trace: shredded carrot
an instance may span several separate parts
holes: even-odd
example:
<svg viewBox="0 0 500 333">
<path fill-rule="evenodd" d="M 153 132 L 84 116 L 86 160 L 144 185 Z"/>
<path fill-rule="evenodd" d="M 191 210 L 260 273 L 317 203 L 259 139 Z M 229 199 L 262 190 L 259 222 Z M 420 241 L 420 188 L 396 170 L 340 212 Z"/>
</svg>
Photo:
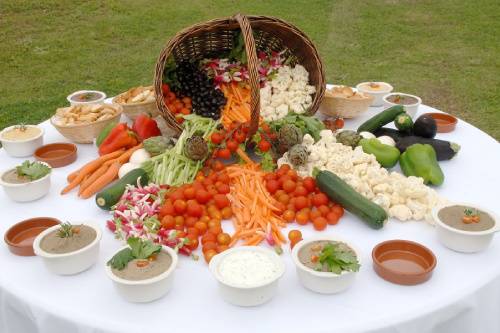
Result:
<svg viewBox="0 0 500 333">
<path fill-rule="evenodd" d="M 221 119 L 222 124 L 227 129 L 232 122 L 247 123 L 251 118 L 250 95 L 250 87 L 247 85 L 242 85 L 235 83 L 221 85 L 221 90 L 224 94 L 227 100 L 226 104 L 222 112 Z"/>
<path fill-rule="evenodd" d="M 285 226 L 285 221 L 278 215 L 280 214 L 279 203 L 267 193 L 264 184 L 264 173 L 258 164 L 252 162 L 242 165 L 231 165 L 226 169 L 231 181 L 231 191 L 229 198 L 231 201 L 234 215 L 233 220 L 233 224 L 235 231 L 230 242 L 229 246 L 234 246 L 240 241 L 246 245 L 256 245 L 260 243 L 265 239 L 272 245 L 279 245 L 287 241 L 281 232 L 281 228 Z"/>
</svg>

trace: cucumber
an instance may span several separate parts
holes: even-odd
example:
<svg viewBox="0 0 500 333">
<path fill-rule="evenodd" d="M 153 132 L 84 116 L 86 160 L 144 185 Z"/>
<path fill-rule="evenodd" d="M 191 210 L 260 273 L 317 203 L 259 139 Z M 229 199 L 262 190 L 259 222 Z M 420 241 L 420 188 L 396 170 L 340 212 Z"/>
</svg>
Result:
<svg viewBox="0 0 500 333">
<path fill-rule="evenodd" d="M 361 219 L 374 229 L 379 229 L 383 227 L 384 223 L 388 218 L 387 214 L 382 207 L 374 203 L 357 192 L 349 185 L 335 174 L 329 171 L 319 171 L 316 175 L 316 184 L 331 200 L 340 204 L 347 210 Z"/>
<path fill-rule="evenodd" d="M 398 115 L 405 112 L 403 105 L 396 105 L 385 110 L 374 116 L 366 121 L 358 127 L 357 132 L 359 133 L 364 131 L 373 133 L 378 129 L 387 124 L 395 120 Z"/>
<path fill-rule="evenodd" d="M 411 116 L 406 113 L 402 113 L 402 114 L 397 115 L 394 121 L 395 126 L 399 131 L 406 132 L 408 133 L 412 131 L 414 125 Z"/>
<path fill-rule="evenodd" d="M 136 169 L 132 170 L 126 174 L 120 179 L 112 185 L 106 188 L 100 192 L 96 195 L 96 203 L 98 207 L 104 210 L 111 210 L 111 207 L 117 203 L 120 199 L 124 192 L 127 184 L 138 185 L 136 184 L 140 176 L 140 184 L 143 186 L 147 185 L 149 180 L 148 176 L 145 170 L 141 168 Z"/>
</svg>

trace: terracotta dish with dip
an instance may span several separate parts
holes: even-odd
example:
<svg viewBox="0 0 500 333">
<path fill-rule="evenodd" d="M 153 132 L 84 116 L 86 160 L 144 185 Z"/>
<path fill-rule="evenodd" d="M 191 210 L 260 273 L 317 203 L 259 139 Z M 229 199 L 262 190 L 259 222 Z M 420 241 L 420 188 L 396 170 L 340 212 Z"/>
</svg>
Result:
<svg viewBox="0 0 500 333">
<path fill-rule="evenodd" d="M 47 217 L 36 217 L 19 222 L 8 229 L 4 236 L 4 240 L 11 252 L 16 255 L 23 256 L 34 256 L 33 243 L 34 239 L 43 231 L 50 227 L 60 224 L 61 222 L 55 218 Z"/>
<path fill-rule="evenodd" d="M 54 168 L 62 167 L 68 165 L 72 163 L 76 160 L 77 154 L 77 149 L 76 145 L 69 143 L 55 143 L 51 144 L 45 145 L 39 148 L 35 151 L 34 155 L 37 160 L 45 162 Z"/>
<path fill-rule="evenodd" d="M 390 282 L 403 285 L 414 285 L 422 283 L 426 281 L 431 277 L 437 261 L 435 256 L 431 250 L 424 246 L 415 242 L 404 240 L 390 240 L 381 243 L 374 247 L 372 252 L 373 266 L 376 273 L 384 279 Z"/>
</svg>

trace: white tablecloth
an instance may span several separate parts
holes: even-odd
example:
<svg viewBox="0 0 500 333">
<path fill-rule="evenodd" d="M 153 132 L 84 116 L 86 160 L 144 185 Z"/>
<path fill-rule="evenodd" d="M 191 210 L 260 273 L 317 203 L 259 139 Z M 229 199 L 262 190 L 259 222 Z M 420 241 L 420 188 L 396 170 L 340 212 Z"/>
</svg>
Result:
<svg viewBox="0 0 500 333">
<path fill-rule="evenodd" d="M 381 230 L 373 230 L 347 213 L 337 226 L 327 228 L 324 234 L 338 234 L 350 240 L 362 250 L 362 267 L 352 288 L 342 294 L 326 296 L 313 293 L 303 288 L 298 282 L 288 248 L 283 255 L 287 270 L 280 283 L 278 295 L 269 303 L 253 308 L 241 308 L 227 304 L 219 297 L 216 283 L 203 260 L 196 262 L 182 256 L 178 267 L 173 290 L 161 300 L 148 304 L 131 304 L 122 300 L 113 288 L 103 269 L 105 262 L 121 244 L 105 229 L 98 263 L 89 270 L 76 276 L 64 277 L 50 274 L 37 257 L 20 257 L 12 255 L 5 246 L 0 246 L 0 333 L 133 332 L 237 332 L 241 333 L 358 332 L 483 332 L 500 332 L 500 237 L 496 237 L 488 250 L 477 254 L 460 254 L 447 249 L 438 242 L 433 226 L 422 222 L 399 222 L 392 220 Z M 461 143 L 462 149 L 454 160 L 441 162 L 447 180 L 437 191 L 450 200 L 477 203 L 498 211 L 500 145 L 491 137 L 463 121 L 459 121 L 456 131 L 437 137 Z M 36 216 L 53 216 L 63 221 L 94 220 L 104 228 L 107 214 L 96 207 L 93 200 L 78 200 L 74 193 L 64 196 L 59 195 L 68 173 L 97 156 L 93 145 L 78 145 L 78 160 L 70 166 L 53 170 L 51 191 L 46 197 L 31 203 L 13 203 L 0 191 L 0 233 L 4 233 L 8 227 L 20 220 Z M 419 242 L 433 250 L 438 261 L 433 277 L 426 283 L 416 286 L 403 286 L 392 284 L 378 277 L 372 269 L 371 250 L 378 243 L 390 239 L 407 239 Z M 45 142 L 66 141 L 49 124 L 44 122 Z M 23 160 L 9 157 L 0 149 L 0 164 L 3 170 L 14 166 Z M 346 121 L 346 128 L 353 128 L 373 113 L 373 108 L 357 121 Z M 310 225 L 302 228 L 304 238 L 315 233 Z M 419 113 L 433 111 L 430 107 L 422 106 Z"/>
</svg>

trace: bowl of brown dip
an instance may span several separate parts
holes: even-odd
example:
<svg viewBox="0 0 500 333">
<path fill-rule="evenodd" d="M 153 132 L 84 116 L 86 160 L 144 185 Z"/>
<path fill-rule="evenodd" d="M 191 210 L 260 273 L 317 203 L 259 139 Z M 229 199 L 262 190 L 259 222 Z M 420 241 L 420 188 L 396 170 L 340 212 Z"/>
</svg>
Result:
<svg viewBox="0 0 500 333">
<path fill-rule="evenodd" d="M 67 222 L 47 229 L 38 235 L 35 239 L 33 245 L 34 253 L 38 256 L 42 257 L 47 268 L 55 274 L 64 275 L 71 275 L 79 273 L 88 269 L 97 261 L 99 250 L 99 246 L 102 235 L 100 228 L 96 224 L 89 222 L 74 223 L 72 224 Z"/>
<path fill-rule="evenodd" d="M 493 212 L 473 204 L 459 203 L 453 203 L 433 209 L 433 218 L 436 224 L 438 239 L 447 247 L 453 250 L 460 252 L 472 253 L 481 251 L 487 248 L 493 239 L 494 233 L 500 230 L 500 226 L 497 215 Z"/>
</svg>

